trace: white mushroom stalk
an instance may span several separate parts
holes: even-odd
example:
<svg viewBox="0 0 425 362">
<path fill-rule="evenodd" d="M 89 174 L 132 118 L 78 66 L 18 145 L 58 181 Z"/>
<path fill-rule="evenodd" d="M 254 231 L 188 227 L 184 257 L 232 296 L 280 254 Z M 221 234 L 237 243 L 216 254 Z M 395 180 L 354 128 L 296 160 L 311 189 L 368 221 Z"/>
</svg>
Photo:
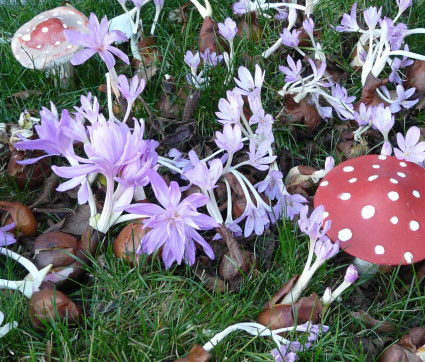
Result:
<svg viewBox="0 0 425 362">
<path fill-rule="evenodd" d="M 0 279 L 0 289 L 6 289 L 17 290 L 21 292 L 24 296 L 30 299 L 33 293 L 39 291 L 39 287 L 50 270 L 53 264 L 51 264 L 40 270 L 29 260 L 18 254 L 12 251 L 5 248 L 0 248 L 0 253 L 11 258 L 21 264 L 24 268 L 28 270 L 29 274 L 21 281 L 12 281 L 8 280 Z"/>
</svg>

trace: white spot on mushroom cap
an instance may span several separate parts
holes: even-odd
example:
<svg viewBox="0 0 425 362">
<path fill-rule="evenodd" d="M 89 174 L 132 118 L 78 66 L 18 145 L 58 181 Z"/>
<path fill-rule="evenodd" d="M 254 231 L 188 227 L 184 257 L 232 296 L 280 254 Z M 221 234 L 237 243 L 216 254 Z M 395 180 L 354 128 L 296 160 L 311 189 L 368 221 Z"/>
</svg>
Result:
<svg viewBox="0 0 425 362">
<path fill-rule="evenodd" d="M 394 184 L 398 184 L 398 181 L 395 179 L 391 178 L 390 181 L 390 182 Z"/>
<path fill-rule="evenodd" d="M 378 169 L 380 168 L 380 165 L 372 165 L 373 168 Z"/>
<path fill-rule="evenodd" d="M 56 41 L 55 44 L 56 46 L 57 44 L 57 46 L 61 44 L 61 42 L 60 41 Z"/>
<path fill-rule="evenodd" d="M 43 33 L 47 33 L 49 29 L 47 28 L 49 27 L 43 27 L 42 30 Z"/>
<path fill-rule="evenodd" d="M 338 194 L 338 198 L 340 198 L 340 199 L 345 201 L 350 199 L 351 198 L 351 194 L 349 193 L 343 193 L 339 195 Z"/>
<path fill-rule="evenodd" d="M 73 11 L 68 11 L 68 13 L 72 15 L 77 14 Z"/>
<path fill-rule="evenodd" d="M 375 248 L 375 253 L 379 255 L 381 255 L 385 253 L 385 250 L 383 246 L 381 245 L 376 245 Z"/>
<path fill-rule="evenodd" d="M 420 193 L 416 190 L 415 189 L 412 193 L 416 198 L 420 198 Z"/>
<path fill-rule="evenodd" d="M 82 21 L 77 21 L 78 26 L 79 25 L 83 24 Z"/>
<path fill-rule="evenodd" d="M 389 192 L 388 195 L 389 199 L 393 201 L 397 201 L 399 198 L 399 194 L 397 192 L 393 191 Z"/>
<path fill-rule="evenodd" d="M 330 183 L 327 181 L 322 181 L 320 185 L 321 186 L 326 186 Z"/>
<path fill-rule="evenodd" d="M 412 231 L 417 231 L 419 228 L 419 223 L 417 221 L 413 220 L 411 222 L 410 220 L 409 226 Z"/>
<path fill-rule="evenodd" d="M 341 241 L 347 241 L 351 239 L 352 237 L 352 231 L 350 229 L 346 228 L 341 230 L 338 233 L 338 239 Z"/>
<path fill-rule="evenodd" d="M 22 36 L 22 40 L 26 41 L 30 41 L 31 39 L 31 35 L 29 34 L 24 34 L 26 35 Z"/>
<path fill-rule="evenodd" d="M 63 24 L 63 28 L 67 29 L 69 27 L 65 24 Z"/>
<path fill-rule="evenodd" d="M 395 225 L 398 223 L 398 218 L 395 216 L 393 216 L 390 220 L 391 223 Z"/>
<path fill-rule="evenodd" d="M 376 175 L 373 175 L 369 177 L 368 180 L 371 181 L 372 181 L 378 178 L 380 176 Z"/>
<path fill-rule="evenodd" d="M 403 178 L 407 176 L 405 174 L 401 172 L 397 172 L 397 175 Z"/>
<path fill-rule="evenodd" d="M 403 167 L 407 167 L 407 164 L 404 162 L 400 162 L 400 166 Z"/>
<path fill-rule="evenodd" d="M 344 172 L 350 172 L 354 171 L 354 167 L 350 166 L 345 166 L 343 169 Z"/>
<path fill-rule="evenodd" d="M 361 211 L 361 214 L 364 219 L 368 219 L 374 216 L 375 214 L 375 208 L 371 205 L 367 205 L 363 207 Z"/>
<path fill-rule="evenodd" d="M 380 155 L 379 154 L 378 159 L 382 160 L 386 160 L 387 157 L 384 155 Z"/>
<path fill-rule="evenodd" d="M 353 183 L 357 181 L 357 178 L 353 178 L 348 181 L 351 183 Z"/>
<path fill-rule="evenodd" d="M 36 48 L 39 49 L 43 46 L 40 45 L 37 45 Z"/>
<path fill-rule="evenodd" d="M 407 251 L 404 255 L 405 260 L 409 263 L 412 263 L 413 257 L 412 253 L 408 252 Z"/>
<path fill-rule="evenodd" d="M 68 45 L 67 48 L 67 49 L 71 49 L 73 46 L 72 45 Z"/>
<path fill-rule="evenodd" d="M 324 211 L 323 214 L 323 219 L 327 218 L 329 215 L 330 214 L 326 211 Z"/>
</svg>

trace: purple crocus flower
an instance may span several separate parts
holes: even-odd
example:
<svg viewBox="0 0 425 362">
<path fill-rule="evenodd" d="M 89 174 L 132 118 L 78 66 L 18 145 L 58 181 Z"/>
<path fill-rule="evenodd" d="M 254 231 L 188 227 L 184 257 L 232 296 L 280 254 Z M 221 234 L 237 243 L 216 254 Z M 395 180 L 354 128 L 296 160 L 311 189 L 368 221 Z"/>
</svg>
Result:
<svg viewBox="0 0 425 362">
<path fill-rule="evenodd" d="M 235 21 L 234 21 L 229 17 L 225 19 L 224 23 L 218 23 L 219 31 L 220 35 L 224 37 L 230 44 L 231 41 L 232 43 L 234 38 L 238 31 L 237 25 Z"/>
<path fill-rule="evenodd" d="M 275 359 L 275 362 L 293 362 L 297 360 L 299 358 L 297 354 L 289 349 L 289 344 L 285 345 L 283 345 L 278 348 L 273 349 L 270 353 L 272 354 Z"/>
<path fill-rule="evenodd" d="M 270 225 L 270 221 L 267 215 L 267 212 L 263 205 L 255 206 L 252 201 L 248 201 L 245 209 L 243 213 L 239 218 L 235 220 L 235 223 L 239 223 L 246 218 L 244 232 L 244 236 L 246 237 L 250 236 L 253 231 L 259 236 L 263 234 L 265 229 Z"/>
<path fill-rule="evenodd" d="M 396 26 L 391 19 L 385 18 L 384 20 L 387 24 L 388 30 L 387 39 L 390 44 L 391 48 L 391 50 L 399 50 L 404 40 L 405 33 L 407 30 L 407 26 L 403 23 L 398 23 Z"/>
<path fill-rule="evenodd" d="M 302 70 L 302 65 L 301 60 L 298 60 L 296 64 L 290 55 L 287 56 L 287 60 L 289 67 L 289 68 L 285 66 L 279 66 L 279 70 L 283 73 L 285 74 L 285 82 L 293 82 L 298 80 L 302 78 L 301 77 L 300 75 Z"/>
<path fill-rule="evenodd" d="M 90 91 L 87 95 L 88 96 L 81 95 L 80 99 L 81 105 L 81 107 L 77 107 L 75 105 L 74 108 L 77 112 L 76 114 L 86 119 L 91 123 L 94 123 L 98 121 L 99 113 L 99 104 L 98 100 L 96 96 L 93 97 L 93 102 L 92 99 L 92 95 Z"/>
<path fill-rule="evenodd" d="M 66 39 L 72 44 L 78 45 L 86 48 L 77 52 L 71 59 L 71 65 L 80 65 L 96 54 L 97 52 L 110 70 L 115 64 L 114 55 L 120 58 L 124 63 L 129 64 L 129 59 L 127 55 L 117 48 L 112 46 L 111 44 L 117 41 L 127 41 L 128 39 L 120 30 L 114 30 L 108 33 L 108 20 L 106 16 L 99 23 L 98 19 L 94 13 L 91 13 L 88 24 L 89 32 L 90 33 L 86 34 L 76 31 L 67 29 L 64 32 Z"/>
<path fill-rule="evenodd" d="M 338 253 L 339 251 L 339 240 L 338 240 L 334 243 L 332 243 L 330 239 L 325 235 L 323 236 L 316 242 L 314 251 L 316 255 L 317 259 L 324 261 L 332 257 Z"/>
<path fill-rule="evenodd" d="M 136 75 L 129 81 L 126 76 L 121 74 L 118 78 L 118 83 L 117 85 L 118 89 L 127 101 L 131 105 L 143 91 L 147 82 L 143 79 L 139 80 L 138 76 Z"/>
<path fill-rule="evenodd" d="M 122 208 L 128 212 L 141 215 L 148 218 L 144 222 L 144 228 L 148 228 L 152 229 L 143 237 L 138 253 L 143 253 L 151 254 L 163 246 L 162 257 L 167 269 L 171 266 L 174 261 L 180 265 L 183 260 L 191 266 L 195 261 L 196 242 L 201 245 L 208 257 L 214 260 L 214 252 L 210 246 L 196 230 L 208 230 L 219 226 L 211 217 L 203 214 L 196 211 L 196 209 L 207 204 L 209 198 L 199 193 L 195 193 L 181 201 L 181 192 L 177 182 L 172 181 L 168 188 L 163 178 L 154 171 L 149 171 L 149 177 L 154 193 L 161 206 L 149 203 L 147 204 L 133 204 Z"/>
<path fill-rule="evenodd" d="M 185 63 L 191 68 L 191 71 L 193 75 L 195 75 L 197 71 L 197 69 L 200 63 L 200 57 L 199 52 L 192 53 L 189 49 L 185 54 L 184 59 Z"/>
<path fill-rule="evenodd" d="M 252 115 L 249 121 L 250 126 L 251 125 L 258 124 L 256 131 L 257 134 L 263 134 L 267 135 L 271 133 L 274 121 L 273 117 L 269 114 L 265 113 L 264 109 L 260 108 L 262 109 L 257 110 L 257 112 Z"/>
<path fill-rule="evenodd" d="M 373 107 L 368 107 L 363 103 L 361 103 L 359 107 L 359 111 L 354 113 L 354 119 L 358 124 L 360 126 L 365 126 L 369 124 L 372 118 L 372 113 Z"/>
<path fill-rule="evenodd" d="M 399 12 L 401 13 L 405 11 L 407 8 L 411 6 L 412 2 L 412 0 L 396 0 L 396 2 L 399 8 Z"/>
<path fill-rule="evenodd" d="M 305 19 L 303 23 L 303 28 L 307 34 L 311 37 L 313 37 L 314 24 L 313 20 L 309 17 Z"/>
<path fill-rule="evenodd" d="M 225 124 L 223 128 L 223 133 L 216 131 L 216 137 L 215 142 L 219 148 L 233 154 L 234 153 L 243 148 L 241 129 L 239 125 L 235 124 L 233 127 L 229 124 Z"/>
<path fill-rule="evenodd" d="M 332 85 L 332 98 L 327 98 L 327 100 L 332 106 L 340 118 L 340 119 L 345 120 L 353 119 L 353 109 L 354 107 L 352 103 L 355 100 L 356 96 L 348 96 L 348 91 L 337 83 L 334 85 Z"/>
<path fill-rule="evenodd" d="M 12 223 L 5 226 L 1 227 L 0 228 L 0 247 L 2 247 L 15 243 L 16 241 L 15 237 L 7 232 L 11 230 L 16 227 L 15 223 Z"/>
<path fill-rule="evenodd" d="M 16 148 L 24 150 L 42 150 L 48 154 L 40 157 L 17 162 L 20 164 L 32 164 L 43 158 L 50 156 L 56 156 L 63 155 L 72 164 L 76 164 L 73 146 L 73 139 L 67 136 L 64 130 L 71 125 L 72 121 L 67 110 L 63 110 L 60 122 L 58 119 L 58 112 L 54 104 L 51 101 L 51 111 L 44 107 L 40 113 L 41 117 L 41 124 L 34 127 L 38 135 L 38 139 L 32 140 L 24 140 L 15 144 Z"/>
<path fill-rule="evenodd" d="M 356 32 L 360 29 L 357 23 L 356 14 L 356 12 L 357 2 L 355 2 L 352 7 L 350 15 L 346 14 L 343 15 L 343 18 L 340 26 L 335 26 L 335 30 L 339 32 Z"/>
<path fill-rule="evenodd" d="M 300 212 L 300 218 L 298 222 L 300 230 L 310 237 L 311 240 L 315 240 L 322 236 L 326 234 L 326 232 L 330 229 L 331 223 L 330 219 L 323 224 L 325 209 L 323 205 L 317 206 L 308 219 L 307 215 L 308 211 L 308 205 L 305 205 Z M 323 231 L 321 232 L 320 230 L 323 226 Z"/>
<path fill-rule="evenodd" d="M 383 135 L 385 140 L 388 140 L 388 134 L 391 129 L 394 125 L 395 120 L 393 114 L 392 116 L 391 111 L 389 107 L 385 107 L 381 104 L 380 106 L 374 107 L 372 120 L 373 124 L 374 127 L 380 131 Z"/>
<path fill-rule="evenodd" d="M 238 75 L 239 79 L 235 78 L 234 79 L 238 87 L 234 89 L 241 94 L 247 96 L 251 94 L 256 90 L 262 89 L 261 88 L 264 80 L 265 74 L 260 67 L 257 63 L 255 66 L 255 74 L 254 79 L 248 69 L 244 66 L 240 66 L 238 70 Z"/>
<path fill-rule="evenodd" d="M 260 182 L 255 185 L 259 193 L 265 193 L 271 200 L 278 199 L 282 196 L 282 191 L 284 190 L 283 177 L 283 173 L 277 170 L 271 170 L 263 181 Z"/>
<path fill-rule="evenodd" d="M 268 139 L 263 140 L 256 148 L 256 140 L 251 137 L 250 142 L 248 155 L 249 157 L 249 164 L 259 170 L 264 171 L 269 169 L 269 164 L 273 162 L 278 156 L 268 156 L 271 145 L 271 141 Z"/>
<path fill-rule="evenodd" d="M 215 159 L 211 162 L 209 170 L 207 165 L 203 162 L 197 162 L 194 167 L 194 168 L 184 173 L 184 174 L 191 183 L 196 185 L 200 187 L 204 190 L 210 190 L 216 187 L 216 184 L 219 178 L 221 177 L 223 169 L 223 165 L 220 159 Z"/>
<path fill-rule="evenodd" d="M 414 87 L 407 90 L 405 90 L 403 86 L 399 83 L 396 88 L 397 96 L 397 97 L 396 101 L 392 103 L 389 107 L 392 113 L 396 113 L 400 111 L 402 107 L 406 109 L 410 109 L 411 108 L 419 102 L 419 99 L 418 99 L 411 101 L 406 100 L 411 97 L 414 93 L 416 89 Z"/>
<path fill-rule="evenodd" d="M 132 1 L 136 8 L 140 10 L 143 5 L 143 2 L 144 4 L 145 0 L 132 0 Z"/>
<path fill-rule="evenodd" d="M 382 6 L 379 10 L 375 7 L 371 6 L 366 10 L 364 11 L 364 15 L 365 21 L 370 30 L 374 30 L 379 20 L 381 20 Z"/>
<path fill-rule="evenodd" d="M 218 57 L 216 52 L 211 52 L 209 48 L 208 48 L 204 51 L 205 52 L 200 54 L 202 59 L 203 59 L 205 65 L 213 66 L 214 67 L 223 60 L 223 55 L 219 55 Z"/>
<path fill-rule="evenodd" d="M 399 148 L 394 148 L 394 152 L 395 156 L 399 159 L 413 162 L 418 163 L 422 163 L 425 159 L 425 142 L 418 142 L 420 138 L 420 130 L 417 126 L 413 126 L 407 131 L 405 139 L 401 133 L 397 133 L 397 141 Z"/>
<path fill-rule="evenodd" d="M 392 154 L 392 147 L 390 143 L 391 142 L 385 141 L 382 146 L 380 154 L 386 156 L 391 156 Z"/>
<path fill-rule="evenodd" d="M 346 274 L 344 278 L 345 281 L 349 283 L 353 283 L 357 280 L 358 276 L 358 272 L 356 267 L 354 265 L 350 265 L 347 269 Z"/>
<path fill-rule="evenodd" d="M 287 46 L 293 48 L 298 47 L 299 43 L 298 35 L 302 32 L 299 30 L 294 29 L 292 32 L 285 28 L 281 34 L 280 32 L 280 36 L 282 40 L 282 43 Z"/>
<path fill-rule="evenodd" d="M 87 159 L 79 157 L 78 159 L 82 164 L 69 167 L 64 167 L 52 166 L 52 169 L 59 177 L 70 178 L 70 180 L 60 185 L 57 189 L 59 191 L 65 191 L 74 187 L 83 182 L 88 174 L 95 172 L 103 174 L 107 180 L 109 190 L 113 190 L 113 181 L 123 166 L 135 161 L 140 157 L 139 144 L 142 140 L 142 135 L 140 127 L 135 126 L 133 134 L 127 125 L 113 122 L 98 122 L 88 127 L 90 143 L 83 144 Z"/>
<path fill-rule="evenodd" d="M 243 105 L 243 100 L 241 94 L 235 90 L 231 91 L 227 91 L 227 99 L 221 98 L 219 101 L 218 106 L 219 112 L 214 113 L 218 116 L 218 122 L 225 124 L 229 123 L 230 124 L 235 124 L 240 123 L 241 114 Z"/>
<path fill-rule="evenodd" d="M 277 13 L 275 16 L 276 21 L 277 20 L 281 20 L 282 21 L 287 19 L 288 17 L 288 12 L 282 9 L 276 9 Z"/>
</svg>

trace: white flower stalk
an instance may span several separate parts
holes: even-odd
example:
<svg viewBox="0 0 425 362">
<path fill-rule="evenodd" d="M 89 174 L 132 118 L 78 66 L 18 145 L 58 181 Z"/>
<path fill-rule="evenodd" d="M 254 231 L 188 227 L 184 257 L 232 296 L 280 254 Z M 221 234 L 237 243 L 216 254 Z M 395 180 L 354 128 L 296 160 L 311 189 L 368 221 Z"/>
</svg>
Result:
<svg viewBox="0 0 425 362">
<path fill-rule="evenodd" d="M 0 248 L 0 253 L 11 258 L 21 264 L 24 268 L 28 270 L 29 274 L 21 281 L 12 281 L 8 280 L 0 279 L 0 289 L 8 289 L 17 290 L 21 292 L 24 296 L 30 299 L 33 293 L 39 290 L 40 285 L 50 270 L 53 264 L 51 264 L 44 268 L 40 270 L 29 260 L 18 254 L 12 251 L 5 248 Z"/>
<path fill-rule="evenodd" d="M 204 0 L 205 6 L 203 6 L 196 0 L 190 0 L 195 6 L 199 12 L 201 16 L 205 19 L 207 16 L 211 18 L 212 16 L 212 8 L 208 0 Z"/>
<path fill-rule="evenodd" d="M 217 334 L 208 342 L 203 346 L 203 349 L 208 352 L 209 352 L 221 341 L 228 335 L 235 331 L 241 330 L 255 336 L 267 337 L 271 337 L 274 341 L 278 347 L 285 345 L 289 343 L 289 341 L 278 334 L 283 332 L 292 331 L 298 327 L 291 327 L 274 330 L 271 330 L 265 326 L 258 323 L 239 323 L 230 326 L 221 332 Z"/>
<path fill-rule="evenodd" d="M 4 314 L 0 311 L 0 338 L 1 338 L 7 334 L 11 329 L 14 329 L 18 327 L 18 323 L 15 321 L 11 322 L 13 323 L 8 323 L 2 326 L 1 325 L 3 323 L 4 319 Z"/>
</svg>

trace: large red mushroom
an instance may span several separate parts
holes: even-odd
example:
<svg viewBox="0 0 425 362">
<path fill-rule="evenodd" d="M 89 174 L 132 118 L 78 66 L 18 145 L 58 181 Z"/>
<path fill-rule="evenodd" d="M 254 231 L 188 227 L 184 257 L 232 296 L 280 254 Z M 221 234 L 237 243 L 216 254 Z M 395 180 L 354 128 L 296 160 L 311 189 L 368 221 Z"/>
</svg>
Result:
<svg viewBox="0 0 425 362">
<path fill-rule="evenodd" d="M 318 188 L 314 201 L 315 206 L 324 205 L 327 219 L 331 220 L 331 227 L 327 234 L 333 241 L 340 240 L 341 249 L 354 256 L 372 263 L 382 265 L 394 265 L 414 263 L 425 259 L 425 214 L 424 210 L 425 188 L 425 169 L 412 162 L 399 160 L 395 157 L 379 155 L 367 155 L 352 159 L 342 163 L 330 171 L 324 178 Z"/>
<path fill-rule="evenodd" d="M 38 15 L 18 29 L 13 38 L 11 44 L 12 51 L 15 57 L 24 67 L 32 69 L 45 69 L 55 73 L 55 69 L 59 69 L 59 74 L 62 84 L 66 84 L 72 69 L 71 67 L 70 60 L 74 53 L 80 49 L 80 47 L 69 43 L 66 39 L 64 33 L 64 29 L 76 30 L 84 33 L 88 33 L 88 20 L 86 16 L 75 9 L 67 7 L 59 7 L 42 13 Z"/>
</svg>

